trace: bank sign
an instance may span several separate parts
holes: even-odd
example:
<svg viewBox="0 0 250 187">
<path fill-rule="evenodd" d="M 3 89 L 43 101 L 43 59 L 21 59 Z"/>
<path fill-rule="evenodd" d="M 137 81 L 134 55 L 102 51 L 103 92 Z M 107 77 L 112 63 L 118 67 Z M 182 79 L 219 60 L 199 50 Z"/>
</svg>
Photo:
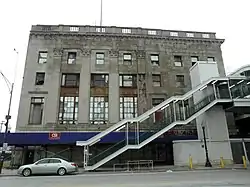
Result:
<svg viewBox="0 0 250 187">
<path fill-rule="evenodd" d="M 49 140 L 59 140 L 61 136 L 61 133 L 55 132 L 50 132 L 49 135 Z"/>
</svg>

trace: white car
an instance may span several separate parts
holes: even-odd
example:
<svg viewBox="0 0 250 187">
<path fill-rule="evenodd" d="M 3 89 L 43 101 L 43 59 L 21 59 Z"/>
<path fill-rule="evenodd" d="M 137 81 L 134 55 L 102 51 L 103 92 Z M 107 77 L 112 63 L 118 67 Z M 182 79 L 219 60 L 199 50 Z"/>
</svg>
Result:
<svg viewBox="0 0 250 187">
<path fill-rule="evenodd" d="M 39 160 L 32 164 L 20 166 L 17 172 L 17 173 L 26 177 L 27 177 L 34 174 L 56 174 L 61 175 L 61 176 L 69 173 L 73 173 L 78 171 L 78 165 L 74 163 L 65 161 L 65 160 L 58 158 L 46 158 Z"/>
</svg>

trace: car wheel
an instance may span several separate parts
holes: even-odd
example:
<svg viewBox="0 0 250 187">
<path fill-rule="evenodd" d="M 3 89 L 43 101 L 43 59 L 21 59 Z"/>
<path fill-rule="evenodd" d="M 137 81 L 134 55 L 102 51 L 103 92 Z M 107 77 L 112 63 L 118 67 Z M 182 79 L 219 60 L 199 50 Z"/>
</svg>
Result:
<svg viewBox="0 0 250 187">
<path fill-rule="evenodd" d="M 27 177 L 31 175 L 31 170 L 29 168 L 25 168 L 22 172 L 22 175 L 25 177 Z"/>
<path fill-rule="evenodd" d="M 62 176 L 66 174 L 66 169 L 64 168 L 59 168 L 57 174 L 58 172 L 58 175 Z"/>
</svg>

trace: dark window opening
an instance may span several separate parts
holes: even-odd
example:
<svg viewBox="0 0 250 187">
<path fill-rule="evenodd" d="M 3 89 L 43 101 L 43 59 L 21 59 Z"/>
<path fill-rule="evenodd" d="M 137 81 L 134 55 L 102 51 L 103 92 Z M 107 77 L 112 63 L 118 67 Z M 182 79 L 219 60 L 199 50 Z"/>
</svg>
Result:
<svg viewBox="0 0 250 187">
<path fill-rule="evenodd" d="M 120 75 L 120 87 L 137 87 L 137 76 L 135 75 Z"/>
<path fill-rule="evenodd" d="M 36 78 L 35 85 L 44 85 L 45 79 L 45 73 L 41 72 L 37 72 L 36 74 Z"/>
<path fill-rule="evenodd" d="M 159 55 L 157 54 L 151 54 L 151 64 L 154 65 L 159 66 Z"/>
</svg>

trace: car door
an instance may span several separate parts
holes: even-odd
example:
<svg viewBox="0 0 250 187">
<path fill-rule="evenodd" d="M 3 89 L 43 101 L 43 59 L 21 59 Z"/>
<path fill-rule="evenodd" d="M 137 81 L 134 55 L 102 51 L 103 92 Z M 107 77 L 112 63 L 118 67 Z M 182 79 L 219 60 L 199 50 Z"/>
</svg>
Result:
<svg viewBox="0 0 250 187">
<path fill-rule="evenodd" d="M 44 174 L 48 172 L 48 169 L 49 159 L 43 159 L 38 161 L 33 165 L 32 169 L 32 173 L 35 174 Z"/>
<path fill-rule="evenodd" d="M 60 167 L 61 163 L 61 160 L 54 158 L 50 159 L 49 158 L 48 168 L 47 166 L 49 173 L 57 173 L 57 171 Z"/>
</svg>

